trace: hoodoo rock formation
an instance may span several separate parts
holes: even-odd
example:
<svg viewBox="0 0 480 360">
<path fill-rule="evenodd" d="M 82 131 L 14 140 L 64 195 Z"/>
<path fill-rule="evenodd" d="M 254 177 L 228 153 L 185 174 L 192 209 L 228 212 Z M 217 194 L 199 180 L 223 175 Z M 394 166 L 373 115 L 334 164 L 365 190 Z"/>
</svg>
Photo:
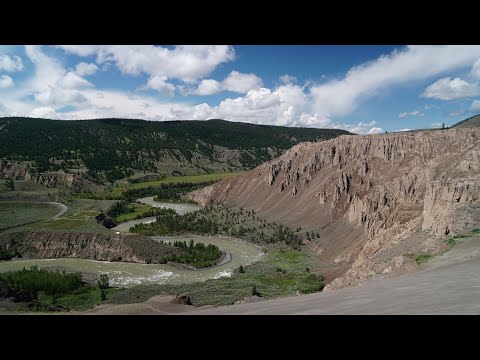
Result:
<svg viewBox="0 0 480 360">
<path fill-rule="evenodd" d="M 252 209 L 265 218 L 294 227 L 300 226 L 307 231 L 314 230 L 320 232 L 320 238 L 311 241 L 307 244 L 325 264 L 324 272 L 330 282 L 326 289 L 333 289 L 357 284 L 374 274 L 406 270 L 414 265 L 410 255 L 425 251 L 434 252 L 442 249 L 446 237 L 471 230 L 480 225 L 480 128 L 456 129 L 358 136 L 345 135 L 335 139 L 316 143 L 303 143 L 296 145 L 279 158 L 265 163 L 250 171 L 221 181 L 211 186 L 188 194 L 189 198 L 203 205 L 211 202 Z"/>
</svg>

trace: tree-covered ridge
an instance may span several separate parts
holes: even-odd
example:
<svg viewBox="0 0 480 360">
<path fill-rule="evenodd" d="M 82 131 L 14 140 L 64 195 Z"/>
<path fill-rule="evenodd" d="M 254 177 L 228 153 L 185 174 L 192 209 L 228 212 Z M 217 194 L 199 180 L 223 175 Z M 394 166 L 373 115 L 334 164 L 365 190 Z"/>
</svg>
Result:
<svg viewBox="0 0 480 360">
<path fill-rule="evenodd" d="M 201 167 L 200 172 L 213 170 L 208 167 L 209 163 L 223 164 L 230 168 L 239 169 L 251 168 L 300 142 L 327 140 L 349 132 L 342 130 L 280 127 L 231 122 L 220 120 L 198 121 L 174 121 L 162 122 L 126 119 L 107 119 L 64 121 L 30 118 L 7 117 L 0 119 L 0 158 L 21 161 L 33 161 L 35 171 L 40 172 L 70 169 L 89 169 L 86 176 L 99 182 L 106 180 L 110 182 L 131 175 L 134 170 L 157 172 L 161 171 L 159 161 L 167 157 L 171 162 L 190 163 Z M 222 149 L 236 150 L 240 152 L 235 155 L 227 154 Z M 197 160 L 199 156 L 207 162 L 203 165 L 199 165 Z"/>
<path fill-rule="evenodd" d="M 295 249 L 301 248 L 304 239 L 309 240 L 315 237 L 319 238 L 319 234 L 312 232 L 300 233 L 301 228 L 293 229 L 281 224 L 270 223 L 265 220 L 257 217 L 254 210 L 245 211 L 242 207 L 238 210 L 233 209 L 220 205 L 215 206 L 208 206 L 202 209 L 182 215 L 177 214 L 175 211 L 166 211 L 156 214 L 156 221 L 151 223 L 144 223 L 136 224 L 130 228 L 130 232 L 141 234 L 147 236 L 162 235 L 176 235 L 186 233 L 190 233 L 214 235 L 220 234 L 233 236 L 245 239 L 254 243 L 262 244 L 283 243 Z"/>
</svg>

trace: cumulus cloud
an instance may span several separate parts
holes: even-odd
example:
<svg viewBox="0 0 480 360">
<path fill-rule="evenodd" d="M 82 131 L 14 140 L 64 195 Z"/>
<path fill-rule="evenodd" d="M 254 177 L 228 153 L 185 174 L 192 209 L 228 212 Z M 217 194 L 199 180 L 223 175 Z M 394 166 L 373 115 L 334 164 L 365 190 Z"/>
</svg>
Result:
<svg viewBox="0 0 480 360">
<path fill-rule="evenodd" d="M 472 67 L 470 74 L 474 79 L 476 79 L 480 80 L 480 57 L 474 64 Z"/>
<path fill-rule="evenodd" d="M 286 84 L 292 84 L 297 82 L 297 78 L 294 76 L 287 74 L 285 74 L 281 76 L 280 75 L 279 79 L 281 83 Z"/>
<path fill-rule="evenodd" d="M 320 85 L 314 86 L 309 90 L 313 101 L 313 109 L 328 116 L 341 116 L 351 114 L 361 102 L 377 94 L 386 87 L 432 77 L 450 70 L 470 66 L 480 55 L 480 46 L 409 46 L 400 51 L 396 50 L 375 60 L 356 66 L 349 70 L 344 78 L 332 80 Z"/>
<path fill-rule="evenodd" d="M 241 73 L 237 71 L 232 71 L 223 81 L 223 88 L 226 90 L 239 93 L 246 93 L 250 90 L 257 88 L 259 88 L 263 85 L 262 81 L 259 77 L 254 74 Z"/>
<path fill-rule="evenodd" d="M 474 100 L 471 105 L 470 110 L 470 112 L 475 113 L 480 113 L 480 100 Z"/>
<path fill-rule="evenodd" d="M 415 111 L 407 112 L 403 112 L 398 115 L 398 118 L 402 119 L 403 118 L 408 117 L 406 116 L 420 117 L 424 116 L 424 113 L 423 113 L 418 110 L 413 110 Z"/>
<path fill-rule="evenodd" d="M 375 120 L 373 120 L 369 122 L 360 122 L 356 124 L 340 124 L 332 126 L 330 126 L 334 128 L 347 130 L 353 133 L 360 134 L 376 134 L 384 132 L 384 130 L 379 127 L 376 127 L 377 123 Z"/>
<path fill-rule="evenodd" d="M 166 97 L 174 97 L 175 87 L 173 84 L 166 82 L 167 78 L 163 76 L 158 76 L 157 75 L 150 77 L 150 78 L 145 88 L 149 88 L 155 90 L 162 95 Z"/>
<path fill-rule="evenodd" d="M 424 92 L 421 96 L 427 98 L 432 98 L 444 100 L 449 100 L 465 98 L 472 97 L 480 95 L 480 86 L 477 84 L 471 84 L 464 80 L 457 78 L 446 77 L 436 81 L 432 84 L 427 87 Z"/>
<path fill-rule="evenodd" d="M 64 76 L 62 77 L 55 83 L 59 86 L 63 88 L 70 89 L 88 87 L 92 86 L 94 85 L 80 76 L 73 72 L 69 72 Z"/>
<path fill-rule="evenodd" d="M 22 59 L 18 56 L 14 56 L 12 57 L 8 55 L 4 54 L 0 54 L 0 71 L 13 72 L 17 72 L 23 70 L 23 64 Z"/>
<path fill-rule="evenodd" d="M 368 132 L 368 134 L 377 134 L 382 133 L 385 131 L 381 128 L 378 127 L 375 127 L 371 128 Z"/>
<path fill-rule="evenodd" d="M 89 63 L 81 62 L 76 65 L 75 72 L 77 74 L 80 76 L 86 76 L 93 75 L 97 70 L 98 72 L 98 66 L 93 63 Z"/>
<path fill-rule="evenodd" d="M 206 95 L 210 95 L 218 93 L 222 91 L 229 91 L 244 94 L 253 89 L 258 89 L 262 87 L 263 83 L 261 78 L 254 74 L 241 73 L 237 71 L 233 71 L 221 82 L 211 79 L 205 79 L 201 81 L 196 89 L 192 91 L 186 91 L 185 94 Z"/>
<path fill-rule="evenodd" d="M 215 94 L 222 91 L 222 83 L 212 79 L 205 79 L 200 82 L 200 83 L 198 87 L 193 93 L 198 95 L 202 95 L 202 96 Z"/>
<path fill-rule="evenodd" d="M 35 72 L 33 76 L 27 83 L 24 89 L 18 93 L 18 96 L 24 96 L 33 95 L 34 99 L 44 107 L 72 105 L 79 106 L 87 106 L 87 100 L 82 91 L 93 86 L 90 82 L 86 80 L 73 71 L 67 72 L 60 62 L 44 53 L 41 46 L 25 46 L 27 56 L 35 64 Z"/>
<path fill-rule="evenodd" d="M 4 89 L 9 88 L 14 86 L 14 82 L 12 78 L 10 76 L 6 75 L 2 75 L 1 77 L 0 75 L 0 89 Z"/>
<path fill-rule="evenodd" d="M 33 109 L 29 115 L 30 117 L 37 118 L 38 118 L 59 119 L 59 115 L 53 108 L 49 107 L 40 107 Z"/>
<path fill-rule="evenodd" d="M 88 119 L 102 117 L 141 118 L 161 121 L 165 120 L 222 118 L 227 120 L 286 126 L 340 128 L 359 134 L 383 133 L 382 125 L 373 120 L 351 124 L 336 121 L 334 117 L 351 114 L 362 101 L 379 93 L 389 86 L 441 76 L 444 72 L 461 68 L 470 68 L 480 55 L 480 46 L 410 46 L 352 68 L 345 76 L 322 83 L 312 83 L 298 84 L 291 74 L 279 77 L 279 86 L 267 89 L 259 76 L 232 71 L 224 80 L 205 79 L 220 64 L 234 59 L 235 53 L 232 47 L 178 47 L 169 48 L 154 46 L 62 46 L 65 51 L 81 56 L 94 56 L 96 64 L 80 63 L 70 72 L 55 58 L 46 54 L 40 46 L 26 46 L 26 54 L 35 66 L 34 76 L 6 94 L 10 112 L 22 115 L 39 114 L 46 117 L 70 119 Z M 214 104 L 193 104 L 164 101 L 144 93 L 113 90 L 98 89 L 83 77 L 96 73 L 99 68 L 108 70 L 108 66 L 116 66 L 125 74 L 133 75 L 146 74 L 148 80 L 142 88 L 151 88 L 170 97 L 177 89 L 184 94 L 211 95 L 226 89 L 239 93 Z M 424 108 L 416 107 L 421 110 L 406 112 L 404 116 L 423 116 Z M 70 111 L 58 111 L 68 105 L 75 107 Z"/>
<path fill-rule="evenodd" d="M 87 56 L 96 55 L 96 60 L 97 64 L 101 64 L 105 62 L 113 62 L 122 73 L 130 75 L 138 75 L 142 73 L 153 76 L 165 77 L 168 79 L 177 79 L 189 83 L 193 83 L 211 73 L 218 65 L 235 59 L 235 52 L 233 46 L 219 45 L 188 45 L 176 46 L 172 49 L 160 46 L 146 45 L 60 45 L 59 47 L 67 52 L 81 56 Z"/>
<path fill-rule="evenodd" d="M 404 129 L 397 130 L 394 132 L 404 132 L 413 130 L 415 129 L 406 128 Z"/>
</svg>

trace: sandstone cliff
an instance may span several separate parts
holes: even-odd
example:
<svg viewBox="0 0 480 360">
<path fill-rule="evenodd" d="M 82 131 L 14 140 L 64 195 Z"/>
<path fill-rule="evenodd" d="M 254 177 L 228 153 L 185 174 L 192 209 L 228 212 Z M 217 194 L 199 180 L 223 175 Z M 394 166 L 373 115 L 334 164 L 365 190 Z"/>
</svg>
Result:
<svg viewBox="0 0 480 360">
<path fill-rule="evenodd" d="M 221 181 L 209 187 L 190 193 L 189 198 L 203 204 L 213 202 L 252 209 L 269 220 L 320 232 L 321 238 L 307 244 L 325 263 L 325 270 L 330 280 L 327 290 L 356 284 L 374 274 L 407 269 L 414 265 L 407 255 L 425 251 L 436 251 L 443 247 L 442 239 L 480 226 L 480 129 L 473 128 L 357 136 L 345 136 L 318 143 L 302 143 L 292 148 L 279 158 L 263 164 L 251 171 Z"/>
<path fill-rule="evenodd" d="M 23 258 L 83 258 L 101 261 L 117 261 L 141 263 L 165 263 L 164 256 L 173 253 L 179 255 L 182 251 L 169 245 L 163 244 L 143 236 L 107 235 L 98 234 L 32 232 L 28 233 L 0 234 L 0 254 L 14 254 L 19 255 Z"/>
</svg>

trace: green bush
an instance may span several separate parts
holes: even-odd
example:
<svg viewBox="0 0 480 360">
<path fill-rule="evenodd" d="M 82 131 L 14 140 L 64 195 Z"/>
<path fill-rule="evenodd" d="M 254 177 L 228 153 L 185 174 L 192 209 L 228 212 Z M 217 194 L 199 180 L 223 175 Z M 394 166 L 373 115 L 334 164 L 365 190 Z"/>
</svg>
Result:
<svg viewBox="0 0 480 360">
<path fill-rule="evenodd" d="M 70 273 L 55 271 L 57 272 L 52 272 L 37 268 L 37 266 L 33 266 L 29 269 L 23 268 L 22 270 L 14 272 L 5 273 L 0 275 L 9 285 L 14 291 L 24 291 L 34 293 L 42 291 L 49 295 L 54 295 L 56 296 L 68 293 L 83 286 L 82 285 L 81 273 Z"/>
<path fill-rule="evenodd" d="M 109 278 L 107 274 L 101 274 L 98 281 L 97 282 L 99 288 L 101 289 L 105 289 L 109 288 Z"/>
</svg>

